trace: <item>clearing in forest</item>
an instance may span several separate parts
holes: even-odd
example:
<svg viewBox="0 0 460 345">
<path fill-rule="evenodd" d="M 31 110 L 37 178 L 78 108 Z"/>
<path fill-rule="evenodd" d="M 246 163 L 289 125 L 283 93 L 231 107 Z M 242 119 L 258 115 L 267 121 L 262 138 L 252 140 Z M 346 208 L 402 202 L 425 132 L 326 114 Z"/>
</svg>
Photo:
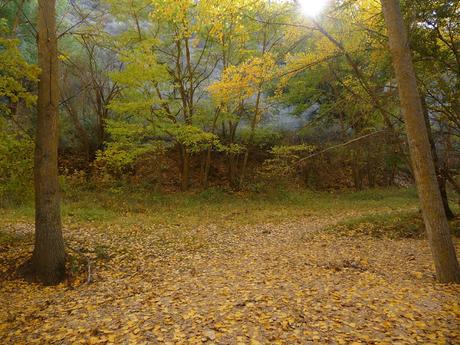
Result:
<svg viewBox="0 0 460 345">
<path fill-rule="evenodd" d="M 4 211 L 1 227 L 0 343 L 5 344 L 110 344 L 199 344 L 203 343 L 228 344 L 412 344 L 460 344 L 460 290 L 458 286 L 437 284 L 434 279 L 431 255 L 426 240 L 417 236 L 405 238 L 382 233 L 378 237 L 367 231 L 366 216 L 376 223 L 376 218 L 408 221 L 407 212 L 417 214 L 416 200 L 412 192 L 388 191 L 381 195 L 377 192 L 367 194 L 288 196 L 278 199 L 183 199 L 179 202 L 169 199 L 138 206 L 122 215 L 116 209 L 104 212 L 86 200 L 66 205 L 65 235 L 74 277 L 67 282 L 52 288 L 23 282 L 12 273 L 12 267 L 31 255 L 33 226 L 26 211 Z M 382 227 L 398 232 L 407 223 L 392 227 L 382 223 Z M 87 282 L 87 263 L 91 266 L 91 283 Z"/>
</svg>

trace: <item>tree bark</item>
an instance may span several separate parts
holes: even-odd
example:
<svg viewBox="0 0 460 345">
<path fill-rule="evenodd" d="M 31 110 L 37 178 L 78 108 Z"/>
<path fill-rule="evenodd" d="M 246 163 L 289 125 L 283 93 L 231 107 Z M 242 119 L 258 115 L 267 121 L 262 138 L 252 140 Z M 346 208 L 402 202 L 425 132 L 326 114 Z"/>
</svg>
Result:
<svg viewBox="0 0 460 345">
<path fill-rule="evenodd" d="M 179 144 L 179 148 L 181 160 L 181 190 L 184 191 L 188 190 L 190 176 L 189 178 L 190 172 L 190 154 L 187 149 L 183 144 Z"/>
<path fill-rule="evenodd" d="M 32 272 L 37 279 L 47 285 L 56 284 L 63 280 L 65 273 L 65 253 L 61 222 L 58 171 L 58 149 L 59 131 L 58 126 L 59 96 L 57 46 L 55 8 L 55 0 L 39 0 L 38 5 L 38 61 L 41 71 L 38 89 L 37 128 L 36 132 L 34 176 L 35 180 L 35 244 L 31 262 Z"/>
<path fill-rule="evenodd" d="M 440 160 L 438 156 L 437 150 L 430 121 L 429 116 L 428 109 L 425 102 L 424 97 L 421 97 L 422 107 L 425 121 L 427 128 L 428 137 L 431 149 L 435 171 L 440 191 L 444 209 L 447 217 L 449 220 L 455 218 L 455 215 L 451 209 L 449 203 L 446 186 L 446 179 L 444 175 Z"/>
<path fill-rule="evenodd" d="M 209 176 L 210 168 L 211 164 L 212 152 L 211 148 L 208 148 L 205 154 L 204 170 L 203 175 L 203 188 L 206 189 L 208 188 L 209 182 Z"/>
<path fill-rule="evenodd" d="M 259 116 L 260 105 L 262 93 L 262 85 L 259 85 L 259 89 L 256 98 L 256 102 L 255 106 L 254 115 L 251 121 L 250 132 L 247 148 L 245 152 L 242 166 L 241 171 L 240 179 L 239 183 L 240 187 L 242 187 L 244 180 L 248 161 L 250 150 L 253 149 L 254 144 L 253 146 L 255 131 Z"/>
<path fill-rule="evenodd" d="M 213 148 L 209 147 L 206 152 L 204 171 L 203 182 L 203 188 L 206 189 L 208 188 L 209 180 L 209 174 L 211 165 L 212 153 L 212 149 Z M 221 106 L 219 106 L 216 111 L 214 116 L 212 125 L 211 129 L 211 133 L 215 134 L 218 119 L 221 111 Z"/>
<path fill-rule="evenodd" d="M 400 7 L 399 0 L 381 0 L 383 11 L 388 32 L 390 49 L 393 59 L 393 64 L 398 85 L 400 100 L 404 118 L 413 168 L 424 220 L 436 270 L 437 281 L 444 283 L 453 282 L 460 282 L 460 270 L 442 201 L 436 176 L 426 124 L 424 118 L 423 111 L 410 51 L 406 29 L 404 25 Z"/>
</svg>

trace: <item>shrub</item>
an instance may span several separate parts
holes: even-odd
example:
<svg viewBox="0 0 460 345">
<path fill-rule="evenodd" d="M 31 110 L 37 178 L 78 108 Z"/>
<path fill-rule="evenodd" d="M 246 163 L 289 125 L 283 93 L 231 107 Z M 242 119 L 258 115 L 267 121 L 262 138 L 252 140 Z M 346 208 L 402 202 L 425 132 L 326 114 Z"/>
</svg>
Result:
<svg viewBox="0 0 460 345">
<path fill-rule="evenodd" d="M 0 206 L 22 203 L 33 195 L 33 155 L 34 147 L 32 139 L 24 135 L 15 134 L 7 128 L 5 124 L 0 121 Z"/>
<path fill-rule="evenodd" d="M 259 172 L 262 177 L 269 180 L 276 179 L 289 179 L 297 176 L 299 168 L 299 159 L 303 156 L 313 151 L 314 147 L 306 144 L 299 145 L 279 146 L 274 146 L 270 152 L 272 156 L 264 162 Z"/>
</svg>

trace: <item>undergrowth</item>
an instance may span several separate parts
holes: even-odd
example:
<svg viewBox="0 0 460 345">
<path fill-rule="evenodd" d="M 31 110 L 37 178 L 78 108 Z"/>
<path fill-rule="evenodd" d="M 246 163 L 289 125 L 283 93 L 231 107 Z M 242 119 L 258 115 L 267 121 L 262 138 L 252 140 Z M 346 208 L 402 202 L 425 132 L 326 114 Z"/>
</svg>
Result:
<svg viewBox="0 0 460 345">
<path fill-rule="evenodd" d="M 401 239 L 404 238 L 423 238 L 425 235 L 425 228 L 420 210 L 403 210 L 401 211 L 373 213 L 344 220 L 334 225 L 330 226 L 325 230 L 348 236 L 364 235 L 379 238 Z M 460 236 L 460 218 L 451 221 L 450 226 L 452 233 L 456 236 Z"/>
</svg>

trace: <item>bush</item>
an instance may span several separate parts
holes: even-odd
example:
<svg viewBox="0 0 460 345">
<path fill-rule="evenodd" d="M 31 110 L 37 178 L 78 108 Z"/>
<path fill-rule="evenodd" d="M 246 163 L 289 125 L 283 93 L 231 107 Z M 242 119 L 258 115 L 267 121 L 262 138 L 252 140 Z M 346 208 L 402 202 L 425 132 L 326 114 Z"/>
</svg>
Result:
<svg viewBox="0 0 460 345">
<path fill-rule="evenodd" d="M 300 158 L 312 152 L 314 147 L 310 145 L 303 144 L 301 145 L 279 146 L 274 146 L 271 151 L 272 158 L 265 160 L 259 172 L 262 178 L 273 180 L 275 179 L 279 181 L 285 179 L 291 179 L 297 176 L 299 171 L 299 162 Z"/>
<path fill-rule="evenodd" d="M 32 197 L 33 193 L 33 159 L 34 145 L 32 139 L 24 135 L 15 134 L 8 129 L 6 125 L 0 122 L 0 206 L 4 206 L 12 204 L 18 204 Z"/>
</svg>

